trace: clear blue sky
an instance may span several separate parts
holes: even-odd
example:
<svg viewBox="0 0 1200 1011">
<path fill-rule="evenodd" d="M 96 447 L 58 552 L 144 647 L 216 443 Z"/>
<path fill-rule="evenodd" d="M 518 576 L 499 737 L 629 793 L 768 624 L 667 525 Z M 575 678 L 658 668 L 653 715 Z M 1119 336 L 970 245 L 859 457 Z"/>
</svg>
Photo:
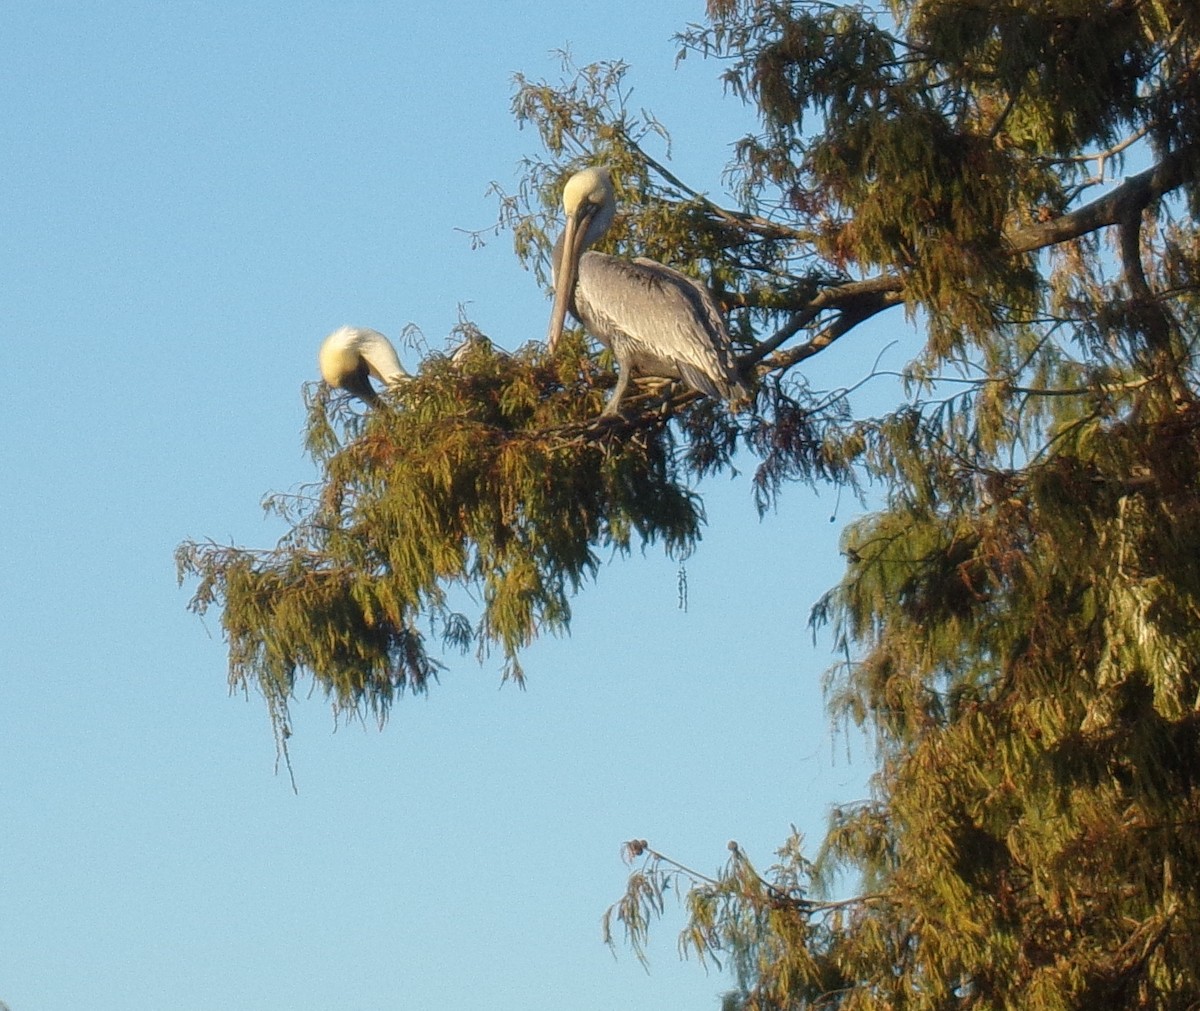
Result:
<svg viewBox="0 0 1200 1011">
<path fill-rule="evenodd" d="M 280 531 L 258 509 L 262 494 L 311 479 L 301 447 L 302 384 L 315 378 L 320 337 L 345 322 L 397 333 L 412 321 L 439 347 L 461 305 L 504 348 L 543 336 L 550 303 L 501 237 L 475 252 L 462 231 L 494 222 L 489 182 L 515 186 L 518 160 L 538 144 L 510 118 L 511 75 L 558 76 L 552 49 L 570 45 L 577 60 L 627 59 L 636 99 L 672 127 L 676 171 L 713 194 L 747 114 L 721 91 L 718 66 L 691 58 L 676 70 L 671 33 L 703 16 L 702 0 L 571 5 L 456 3 L 417 5 L 346 3 L 60 3 L 8 0 L 0 11 L 0 302 L 5 318 L 0 499 L 5 532 L 0 582 L 0 998 L 17 1011 L 169 1009 L 710 1009 L 729 979 L 676 958 L 677 909 L 658 928 L 648 975 L 625 949 L 616 960 L 600 941 L 600 916 L 625 886 L 620 843 L 637 836 L 690 865 L 715 871 L 732 837 L 764 868 L 794 822 L 818 842 L 830 802 L 861 798 L 868 765 L 831 732 L 820 698 L 829 641 L 813 646 L 805 623 L 811 603 L 838 577 L 837 532 L 858 506 L 797 487 L 759 524 L 745 476 L 708 487 L 709 530 L 688 568 L 690 609 L 677 609 L 675 564 L 655 553 L 614 562 L 578 600 L 573 637 L 539 644 L 525 656 L 528 691 L 499 686 L 499 665 L 457 659 L 428 697 L 403 699 L 386 728 L 336 727 L 320 696 L 296 701 L 292 755 L 300 794 L 275 769 L 272 736 L 261 699 L 228 696 L 218 616 L 203 624 L 184 610 L 191 589 L 175 587 L 172 549 L 190 537 L 269 547 Z M 884 340 L 823 355 L 826 383 L 857 380 Z"/>
</svg>

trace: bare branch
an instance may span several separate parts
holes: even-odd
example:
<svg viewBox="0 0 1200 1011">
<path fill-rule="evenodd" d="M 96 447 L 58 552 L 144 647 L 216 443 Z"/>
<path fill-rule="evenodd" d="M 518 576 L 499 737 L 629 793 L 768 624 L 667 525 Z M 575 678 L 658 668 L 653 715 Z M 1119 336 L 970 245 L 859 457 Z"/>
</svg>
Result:
<svg viewBox="0 0 1200 1011">
<path fill-rule="evenodd" d="M 898 274 L 889 273 L 825 288 L 799 307 L 777 332 L 759 344 L 745 360 L 766 363 L 765 371 L 788 368 L 819 352 L 859 324 L 884 310 L 903 301 L 904 278 Z M 1018 230 L 1006 236 L 1013 254 L 1027 253 L 1079 237 L 1104 227 L 1122 224 L 1170 191 L 1193 179 L 1196 175 L 1187 152 L 1176 152 L 1146 171 L 1128 179 L 1110 193 L 1052 221 Z M 841 309 L 837 319 L 806 343 L 784 354 L 770 357 L 780 346 L 817 320 L 824 310 Z"/>
<path fill-rule="evenodd" d="M 1164 195 L 1189 181 L 1194 181 L 1196 152 L 1185 149 L 1167 156 L 1155 166 L 1129 178 L 1110 193 L 1076 210 L 1045 223 L 1027 227 L 1008 234 L 1006 238 L 1013 253 L 1021 254 L 1080 237 L 1103 227 L 1119 224 L 1133 213 L 1138 213 Z"/>
<path fill-rule="evenodd" d="M 814 237 L 811 232 L 798 230 L 749 213 L 729 211 L 686 184 L 667 168 L 647 153 L 635 142 L 630 141 L 645 163 L 672 186 L 699 202 L 717 218 L 740 230 L 753 232 L 765 238 L 793 240 L 799 242 L 812 242 Z"/>
<path fill-rule="evenodd" d="M 834 321 L 815 335 L 806 343 L 768 358 L 764 363 L 766 371 L 785 371 L 800 362 L 818 353 L 868 319 L 902 301 L 901 293 L 893 291 L 882 291 L 861 296 L 856 302 L 848 305 Z"/>
</svg>

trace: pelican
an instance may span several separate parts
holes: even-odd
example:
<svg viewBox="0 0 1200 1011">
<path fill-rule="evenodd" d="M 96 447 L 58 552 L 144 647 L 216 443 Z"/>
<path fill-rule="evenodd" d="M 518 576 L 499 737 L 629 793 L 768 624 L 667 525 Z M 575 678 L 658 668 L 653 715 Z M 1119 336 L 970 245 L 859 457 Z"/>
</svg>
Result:
<svg viewBox="0 0 1200 1011">
<path fill-rule="evenodd" d="M 389 387 L 411 378 L 401 364 L 394 347 L 384 335 L 372 329 L 343 326 L 327 335 L 320 348 L 318 358 L 322 377 L 329 385 L 344 389 L 372 405 L 379 403 L 379 398 L 368 377 L 372 375 Z"/>
<path fill-rule="evenodd" d="M 550 353 L 555 352 L 568 308 L 592 335 L 612 350 L 619 368 L 618 381 L 602 415 L 614 415 L 634 373 L 682 380 L 689 388 L 739 407 L 753 399 L 750 391 L 738 373 L 726 327 L 710 294 L 702 285 L 674 269 L 644 257 L 630 260 L 586 250 L 609 230 L 617 207 L 609 168 L 588 168 L 573 175 L 564 186 L 565 229 L 554 248 L 555 295 L 547 341 Z"/>
</svg>

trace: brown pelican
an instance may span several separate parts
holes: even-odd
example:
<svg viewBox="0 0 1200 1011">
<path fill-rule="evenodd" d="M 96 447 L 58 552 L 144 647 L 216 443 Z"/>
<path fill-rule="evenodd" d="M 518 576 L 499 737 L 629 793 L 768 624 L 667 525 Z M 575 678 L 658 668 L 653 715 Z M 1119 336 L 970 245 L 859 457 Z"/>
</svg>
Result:
<svg viewBox="0 0 1200 1011">
<path fill-rule="evenodd" d="M 588 332 L 611 349 L 619 368 L 618 382 L 602 415 L 614 415 L 634 373 L 682 380 L 690 388 L 706 395 L 727 400 L 737 408 L 750 402 L 752 395 L 738 373 L 726 327 L 708 291 L 690 277 L 645 257 L 630 261 L 586 249 L 606 233 L 615 216 L 615 196 L 608 168 L 588 168 L 571 176 L 564 188 L 565 229 L 554 248 L 555 297 L 548 335 L 548 349 L 553 353 L 560 337 L 568 308 Z"/>
<path fill-rule="evenodd" d="M 384 335 L 372 329 L 343 326 L 328 335 L 322 343 L 318 358 L 322 377 L 329 385 L 344 389 L 372 405 L 379 403 L 379 398 L 368 377 L 372 375 L 389 387 L 411 377 L 401 365 L 394 347 Z"/>
</svg>

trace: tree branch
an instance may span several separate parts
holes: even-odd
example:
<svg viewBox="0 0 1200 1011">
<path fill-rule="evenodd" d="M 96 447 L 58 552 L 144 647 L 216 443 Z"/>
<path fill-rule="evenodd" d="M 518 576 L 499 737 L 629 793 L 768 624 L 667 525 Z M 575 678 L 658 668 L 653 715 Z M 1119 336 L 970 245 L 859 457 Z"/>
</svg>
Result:
<svg viewBox="0 0 1200 1011">
<path fill-rule="evenodd" d="M 1110 193 L 1054 220 L 1008 233 L 1006 239 L 1012 253 L 1023 254 L 1083 236 L 1104 227 L 1125 223 L 1167 193 L 1196 178 L 1193 160 L 1195 152 L 1188 150 L 1168 155 L 1150 169 L 1129 178 Z M 903 301 L 904 278 L 900 275 L 888 273 L 823 289 L 796 310 L 780 330 L 759 344 L 745 359 L 751 362 L 763 362 L 780 346 L 815 321 L 824 310 L 840 309 L 842 315 L 808 342 L 768 361 L 769 369 L 785 369 L 819 352 L 854 327 L 883 310 Z"/>
<path fill-rule="evenodd" d="M 1030 252 L 1079 237 L 1107 226 L 1117 225 L 1134 213 L 1138 213 L 1165 194 L 1187 182 L 1195 180 L 1195 151 L 1185 150 L 1168 155 L 1150 169 L 1129 178 L 1110 193 L 1052 221 L 1020 229 L 1006 236 L 1012 252 L 1018 254 Z"/>
<path fill-rule="evenodd" d="M 665 181 L 693 199 L 697 200 L 717 218 L 740 231 L 749 231 L 769 239 L 788 239 L 801 242 L 812 241 L 811 233 L 792 228 L 753 214 L 728 210 L 686 184 L 667 168 L 651 156 L 637 142 L 629 141 L 648 166 L 661 176 Z"/>
<path fill-rule="evenodd" d="M 868 319 L 903 300 L 900 291 L 885 291 L 861 293 L 854 301 L 848 303 L 834 321 L 820 331 L 804 344 L 772 356 L 763 361 L 761 371 L 785 371 L 802 361 L 818 353 Z M 757 362 L 761 357 L 753 357 Z"/>
</svg>

